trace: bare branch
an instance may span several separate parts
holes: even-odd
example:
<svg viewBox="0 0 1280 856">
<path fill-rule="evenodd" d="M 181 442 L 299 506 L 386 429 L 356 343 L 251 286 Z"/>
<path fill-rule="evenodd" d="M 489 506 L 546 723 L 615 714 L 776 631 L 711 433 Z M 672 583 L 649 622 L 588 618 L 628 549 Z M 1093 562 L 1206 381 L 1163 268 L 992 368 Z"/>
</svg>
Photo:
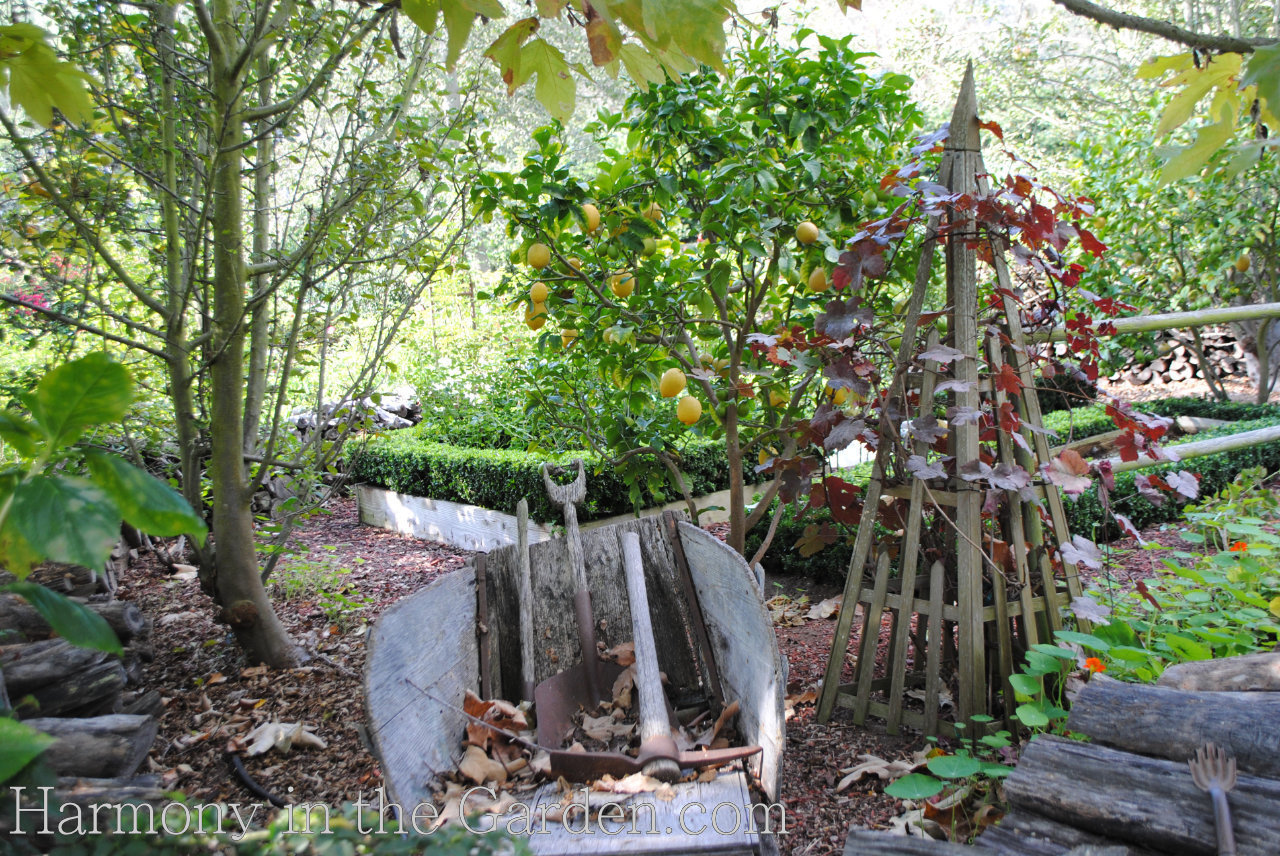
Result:
<svg viewBox="0 0 1280 856">
<path fill-rule="evenodd" d="M 1245 39 L 1228 36 L 1199 33 L 1177 26 L 1169 21 L 1153 19 L 1121 12 L 1099 5 L 1088 0 L 1052 0 L 1057 4 L 1074 14 L 1117 29 L 1126 29 L 1151 34 L 1193 48 L 1199 48 L 1219 52 L 1251 53 L 1258 47 L 1275 44 L 1276 39 Z"/>
</svg>

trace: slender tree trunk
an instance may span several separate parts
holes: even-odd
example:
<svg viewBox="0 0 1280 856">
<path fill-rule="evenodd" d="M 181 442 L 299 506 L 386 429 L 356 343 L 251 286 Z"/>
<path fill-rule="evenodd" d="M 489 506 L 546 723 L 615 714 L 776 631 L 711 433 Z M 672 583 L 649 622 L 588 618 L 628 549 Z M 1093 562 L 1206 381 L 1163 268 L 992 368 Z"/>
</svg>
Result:
<svg viewBox="0 0 1280 856">
<path fill-rule="evenodd" d="M 269 335 L 270 301 L 263 301 L 251 309 L 248 318 L 250 329 L 250 353 L 245 398 L 244 451 L 252 455 L 259 448 L 259 433 L 266 395 L 270 346 Z M 254 171 L 253 260 L 265 263 L 270 246 L 270 207 L 273 188 L 272 175 L 274 171 L 274 142 L 269 118 L 258 122 L 256 165 Z M 260 104 L 270 104 L 273 96 L 272 77 L 269 59 L 265 55 L 258 60 L 258 99 Z M 254 277 L 254 294 L 265 292 L 268 278 L 264 273 Z"/>
<path fill-rule="evenodd" d="M 730 530 L 727 543 L 734 550 L 745 557 L 746 519 L 743 492 L 745 485 L 742 469 L 742 455 L 738 423 L 738 408 L 736 403 L 730 402 L 726 408 L 724 424 L 729 473 L 729 487 L 730 491 L 729 504 Z"/>
<path fill-rule="evenodd" d="M 223 56 L 212 56 L 213 175 L 213 357 L 211 367 L 211 470 L 217 594 L 226 620 L 249 658 L 278 668 L 296 665 L 301 655 L 274 613 L 260 579 L 247 480 L 243 458 L 245 373 L 245 285 L 243 188 L 241 174 L 244 128 L 240 98 L 244 74 L 232 68 L 232 57 L 240 47 L 232 0 L 221 0 L 212 5 L 214 26 L 222 42 Z"/>
</svg>

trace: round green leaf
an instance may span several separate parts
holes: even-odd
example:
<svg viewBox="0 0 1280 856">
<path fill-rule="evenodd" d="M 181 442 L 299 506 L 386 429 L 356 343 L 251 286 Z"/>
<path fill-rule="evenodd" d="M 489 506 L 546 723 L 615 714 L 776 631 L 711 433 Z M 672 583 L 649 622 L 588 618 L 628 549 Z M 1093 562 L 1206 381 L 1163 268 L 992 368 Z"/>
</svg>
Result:
<svg viewBox="0 0 1280 856">
<path fill-rule="evenodd" d="M 1020 705 L 1016 711 L 1017 718 L 1025 725 L 1030 728 L 1043 728 L 1048 726 L 1050 721 L 1046 714 L 1037 706 L 1029 703 Z"/>
<path fill-rule="evenodd" d="M 942 782 L 930 775 L 917 773 L 912 773 L 896 780 L 885 788 L 885 793 L 899 799 L 925 799 L 940 793 L 943 788 Z"/>
<path fill-rule="evenodd" d="M 981 763 L 973 757 L 949 755 L 943 755 L 929 759 L 927 766 L 931 773 L 942 778 L 951 779 L 967 778 L 976 774 L 981 770 Z"/>
<path fill-rule="evenodd" d="M 1037 695 L 1041 692 L 1042 686 L 1039 678 L 1029 675 L 1021 673 L 1016 673 L 1010 676 L 1010 682 L 1016 694 L 1020 696 L 1033 697 Z"/>
</svg>

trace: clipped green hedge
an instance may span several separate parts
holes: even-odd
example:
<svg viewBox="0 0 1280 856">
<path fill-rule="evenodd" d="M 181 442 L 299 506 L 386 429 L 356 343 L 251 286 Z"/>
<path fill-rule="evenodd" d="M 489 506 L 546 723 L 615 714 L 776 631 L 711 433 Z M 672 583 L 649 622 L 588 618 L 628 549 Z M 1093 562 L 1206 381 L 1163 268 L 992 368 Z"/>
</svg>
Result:
<svg viewBox="0 0 1280 856">
<path fill-rule="evenodd" d="M 1280 406 L 1235 402 L 1227 402 L 1187 397 L 1140 402 L 1134 406 L 1136 411 L 1167 417 L 1187 416 L 1235 421 L 1246 421 L 1280 416 Z M 1104 403 L 1044 414 L 1044 428 L 1056 433 L 1057 437 L 1051 437 L 1050 444 L 1061 444 L 1070 439 L 1078 440 L 1115 430 L 1114 421 L 1106 414 Z"/>
<path fill-rule="evenodd" d="M 681 498 L 673 485 L 658 495 L 649 487 L 633 492 L 621 473 L 608 466 L 599 456 L 588 452 L 534 453 L 503 449 L 472 449 L 425 441 L 410 430 L 386 434 L 355 454 L 349 465 L 353 480 L 405 494 L 468 504 L 510 513 L 521 498 L 528 498 L 531 519 L 556 523 L 563 514 L 549 502 L 541 475 L 540 466 L 546 459 L 562 464 L 580 456 L 588 469 L 586 500 L 577 508 L 580 521 L 607 518 Z M 692 443 L 680 452 L 682 473 L 692 494 L 697 496 L 728 488 L 728 464 L 723 446 L 708 442 Z"/>
</svg>

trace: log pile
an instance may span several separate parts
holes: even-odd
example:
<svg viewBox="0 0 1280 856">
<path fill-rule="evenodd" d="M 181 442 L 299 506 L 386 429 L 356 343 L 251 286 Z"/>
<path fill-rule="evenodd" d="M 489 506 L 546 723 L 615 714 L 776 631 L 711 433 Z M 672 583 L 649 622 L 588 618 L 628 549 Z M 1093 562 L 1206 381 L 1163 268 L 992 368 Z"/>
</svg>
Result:
<svg viewBox="0 0 1280 856">
<path fill-rule="evenodd" d="M 361 399 L 347 399 L 323 404 L 318 411 L 313 407 L 299 407 L 294 409 L 287 418 L 304 442 L 318 429 L 322 430 L 326 440 L 337 440 L 341 432 L 349 425 L 357 430 L 384 431 L 410 427 L 421 421 L 421 405 L 412 389 L 404 388 L 395 391 Z"/>
<path fill-rule="evenodd" d="M 1195 786 L 1187 762 L 1201 746 L 1212 741 L 1235 759 L 1239 776 L 1228 797 L 1238 856 L 1273 856 L 1280 851 L 1280 731 L 1280 693 L 1264 690 L 1280 688 L 1280 660 L 1274 654 L 1206 661 L 1158 686 L 1131 685 L 1096 675 L 1075 699 L 1066 729 L 1089 737 L 1088 742 L 1043 735 L 1030 742 L 1003 790 L 1011 811 L 999 823 L 986 829 L 966 852 L 975 856 L 1057 856 L 1061 854 L 1106 854 L 1110 856 L 1155 856 L 1217 853 L 1217 838 L 1211 798 Z M 961 852 L 954 845 L 888 836 L 860 830 L 850 833 L 845 854 L 913 854 Z M 1225 691 L 1196 689 L 1253 686 L 1264 691 Z"/>
<path fill-rule="evenodd" d="M 1161 333 L 1156 343 L 1156 359 L 1142 360 L 1132 351 L 1123 352 L 1128 361 L 1123 368 L 1109 377 L 1112 382 L 1126 381 L 1136 385 L 1144 385 L 1154 382 L 1166 384 L 1204 377 L 1202 367 L 1196 355 L 1196 341 L 1191 330 L 1178 330 Z M 1243 347 L 1228 327 L 1209 327 L 1201 330 L 1201 342 L 1206 360 L 1219 378 L 1242 377 L 1246 375 L 1245 353 Z"/>
<path fill-rule="evenodd" d="M 25 600 L 10 594 L 0 594 L 0 708 L 11 707 L 18 718 L 56 739 L 43 758 L 58 776 L 123 781 L 135 775 L 156 737 L 158 715 L 164 705 L 158 692 L 141 689 L 143 665 L 155 658 L 152 643 L 153 622 L 132 603 L 113 599 L 118 568 L 113 561 L 102 571 L 50 563 L 37 567 L 27 579 L 69 596 L 103 618 L 119 638 L 124 650 L 123 656 L 75 646 L 56 636 L 46 620 Z M 119 552 L 127 562 L 126 547 Z"/>
</svg>

